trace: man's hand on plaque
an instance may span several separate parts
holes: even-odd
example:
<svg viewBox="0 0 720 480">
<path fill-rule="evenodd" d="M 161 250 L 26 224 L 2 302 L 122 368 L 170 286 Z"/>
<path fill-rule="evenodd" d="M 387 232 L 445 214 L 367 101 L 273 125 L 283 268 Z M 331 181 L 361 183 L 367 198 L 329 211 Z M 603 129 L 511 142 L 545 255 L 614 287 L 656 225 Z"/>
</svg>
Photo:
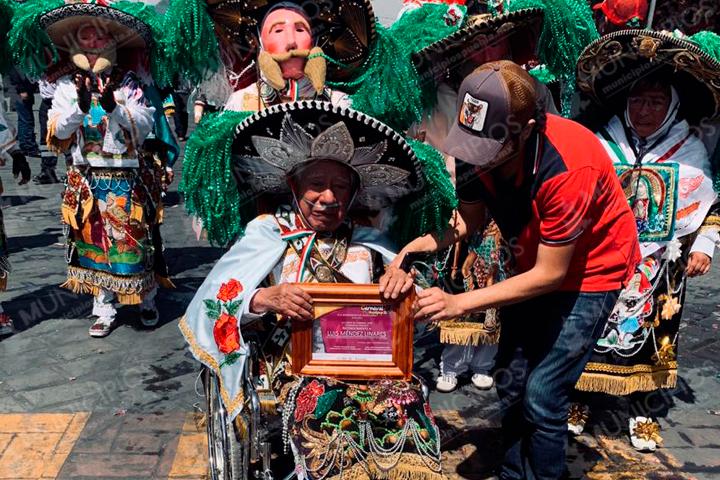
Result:
<svg viewBox="0 0 720 480">
<path fill-rule="evenodd" d="M 402 270 L 397 266 L 393 265 L 389 265 L 384 274 L 380 279 L 379 284 L 379 289 L 383 299 L 387 301 L 396 300 L 410 290 L 413 286 L 415 278 L 415 271 L 413 270 L 409 273 Z"/>
<path fill-rule="evenodd" d="M 450 294 L 436 287 L 419 291 L 413 310 L 416 312 L 414 316 L 416 321 L 423 321 L 425 320 L 435 322 L 457 318 L 465 314 L 459 300 L 459 296 Z"/>
<path fill-rule="evenodd" d="M 282 284 L 276 286 L 259 289 L 252 299 L 250 306 L 250 312 L 257 313 L 274 312 L 293 320 L 301 320 L 310 321 L 314 319 L 312 301 L 312 297 L 295 285 L 287 284 Z"/>
</svg>

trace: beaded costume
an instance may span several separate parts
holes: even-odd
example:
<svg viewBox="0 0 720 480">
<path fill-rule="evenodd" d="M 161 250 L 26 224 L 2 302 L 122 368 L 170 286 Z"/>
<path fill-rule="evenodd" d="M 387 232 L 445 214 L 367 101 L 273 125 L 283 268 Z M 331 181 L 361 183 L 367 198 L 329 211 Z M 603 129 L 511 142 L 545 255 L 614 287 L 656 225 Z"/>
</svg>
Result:
<svg viewBox="0 0 720 480">
<path fill-rule="evenodd" d="M 159 227 L 162 222 L 163 208 L 161 196 L 167 169 L 172 166 L 177 147 L 169 132 L 161 106 L 161 101 L 150 73 L 168 72 L 155 51 L 162 20 L 150 6 L 129 2 L 109 3 L 105 1 L 74 2 L 35 0 L 18 7 L 18 18 L 10 35 L 18 64 L 30 75 L 38 76 L 48 71 L 70 72 L 59 78 L 48 118 L 48 148 L 59 154 L 64 153 L 72 159 L 62 200 L 61 212 L 67 235 L 68 278 L 63 286 L 77 293 L 87 293 L 96 296 L 93 313 L 99 317 L 114 318 L 113 296 L 122 304 L 144 304 L 143 308 L 154 310 L 153 298 L 158 284 L 171 287 L 163 258 Z M 91 68 L 84 51 L 72 40 L 81 30 L 101 24 L 110 38 L 108 50 L 93 52 L 99 58 Z M 81 109 L 76 74 L 84 77 L 91 101 L 89 107 Z M 45 46 L 45 50 L 26 44 L 34 39 Z M 108 106 L 108 94 L 112 95 L 112 108 Z M 156 139 L 149 141 L 154 131 Z"/>
<path fill-rule="evenodd" d="M 695 135 L 686 119 L 713 118 L 720 114 L 720 90 L 710 81 L 700 81 L 686 74 L 695 68 L 703 75 L 717 78 L 720 73 L 720 62 L 690 42 L 662 33 L 645 30 L 625 30 L 604 36 L 589 46 L 579 60 L 579 86 L 605 105 L 613 105 L 605 95 L 604 86 L 617 80 L 618 76 L 604 74 L 609 63 L 620 61 L 630 70 L 652 64 L 671 84 L 671 99 L 666 118 L 660 128 L 649 137 L 640 139 L 633 129 L 627 112 L 614 117 L 597 134 L 616 166 L 616 170 L 636 220 L 643 258 L 632 281 L 624 288 L 592 356 L 576 386 L 578 390 L 623 395 L 675 387 L 677 380 L 677 358 L 678 338 L 687 284 L 687 261 L 691 252 L 701 252 L 712 258 L 716 245 L 720 245 L 720 224 L 716 211 L 717 196 L 713 176 L 718 170 L 712 166 L 703 142 Z M 696 60 L 691 63 L 681 59 L 680 51 Z"/>
<path fill-rule="evenodd" d="M 247 355 L 242 337 L 258 331 L 269 331 L 264 347 L 261 394 L 266 412 L 281 410 L 287 445 L 291 447 L 300 479 L 443 478 L 440 466 L 439 433 L 419 383 L 412 381 L 344 382 L 329 378 L 297 377 L 290 373 L 289 325 L 250 312 L 250 302 L 258 288 L 289 282 L 340 282 L 374 283 L 395 254 L 382 233 L 349 220 L 330 235 L 313 232 L 295 207 L 281 206 L 273 214 L 261 215 L 248 224 L 244 234 L 212 270 L 191 303 L 180 325 L 194 355 L 221 379 L 221 395 L 231 418 L 243 419 L 244 394 L 239 382 Z M 324 102 L 300 102 L 275 105 L 243 121 L 235 132 L 235 172 L 240 186 L 281 197 L 288 192 L 287 176 L 318 159 L 342 163 L 356 173 L 360 186 L 354 196 L 353 211 L 383 208 L 420 188 L 421 165 L 401 136 L 371 117 Z M 331 124 L 324 130 L 317 124 L 321 115 Z M 258 321 L 267 326 L 258 329 Z"/>
</svg>

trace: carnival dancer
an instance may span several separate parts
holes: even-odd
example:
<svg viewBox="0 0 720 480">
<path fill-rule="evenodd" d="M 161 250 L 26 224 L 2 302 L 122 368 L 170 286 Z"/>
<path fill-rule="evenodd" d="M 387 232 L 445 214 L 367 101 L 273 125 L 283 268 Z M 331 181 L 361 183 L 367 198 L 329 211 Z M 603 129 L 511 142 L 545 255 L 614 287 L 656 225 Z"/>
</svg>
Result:
<svg viewBox="0 0 720 480">
<path fill-rule="evenodd" d="M 63 286 L 77 293 L 88 293 L 94 295 L 93 312 L 95 320 L 89 331 L 92 337 L 103 337 L 109 334 L 115 322 L 116 310 L 114 303 L 140 305 L 140 318 L 143 326 L 155 326 L 159 319 L 155 298 L 158 282 L 169 285 L 154 269 L 156 256 L 160 254 L 154 234 L 156 224 L 162 220 L 161 179 L 166 173 L 143 154 L 143 143 L 153 129 L 154 107 L 150 106 L 144 91 L 152 82 L 149 72 L 159 70 L 154 36 L 161 21 L 150 6 L 128 2 L 49 2 L 34 0 L 18 7 L 11 37 L 16 62 L 31 75 L 39 76 L 47 70 L 45 50 L 27 44 L 25 39 L 42 38 L 57 69 L 68 63 L 74 66 L 72 72 L 58 79 L 48 122 L 48 147 L 59 154 L 69 152 L 72 159 L 62 203 L 62 219 L 68 230 L 67 241 L 68 278 Z"/>
<path fill-rule="evenodd" d="M 204 234 L 212 243 L 226 245 L 240 232 L 236 212 L 226 206 L 239 204 L 238 191 L 228 163 L 213 157 L 202 149 L 216 138 L 232 139 L 232 131 L 245 116 L 273 105 L 301 100 L 327 100 L 346 107 L 349 103 L 345 94 L 327 88 L 326 80 L 340 81 L 355 75 L 370 53 L 370 45 L 375 37 L 374 14 L 369 0 L 348 0 L 323 3 L 275 0 L 261 4 L 209 3 L 204 10 L 217 31 L 224 32 L 218 39 L 223 62 L 219 70 L 226 73 L 239 88 L 228 98 L 223 112 L 206 116 L 188 141 L 183 167 L 183 178 L 180 188 L 184 195 L 188 212 L 195 217 L 193 229 Z M 188 8 L 187 4 L 182 0 L 170 4 L 171 10 Z M 321 15 L 312 14 L 327 7 L 328 11 Z"/>
<path fill-rule="evenodd" d="M 616 114 L 597 134 L 612 160 L 635 218 L 643 258 L 632 281 L 622 292 L 591 358 L 576 387 L 580 391 L 630 396 L 629 430 L 632 446 L 641 451 L 654 451 L 661 443 L 655 409 L 662 404 L 662 397 L 651 393 L 676 386 L 678 337 L 688 278 L 708 273 L 716 245 L 720 245 L 720 217 L 712 212 L 718 196 L 713 188 L 713 169 L 703 142 L 696 136 L 691 125 L 718 117 L 720 113 L 720 89 L 716 80 L 720 77 L 720 60 L 707 54 L 692 41 L 667 34 L 644 30 L 625 30 L 603 37 L 589 46 L 579 59 L 579 85 L 602 105 L 615 109 Z M 568 428 L 575 434 L 582 432 L 589 412 L 586 406 L 575 403 L 571 408 Z M 632 83 L 623 83 L 624 74 L 608 72 L 621 63 L 625 66 L 623 72 L 646 72 Z M 604 49 L 611 43 L 620 47 L 613 56 L 604 57 Z M 606 92 L 610 84 L 616 86 L 611 99 Z M 692 62 L 681 61 L 682 54 L 692 58 Z"/>
<path fill-rule="evenodd" d="M 345 10 L 352 9 L 361 14 L 360 21 L 345 24 L 352 34 L 342 36 L 343 42 L 323 43 L 322 32 L 327 29 L 328 19 L 313 18 L 312 13 L 314 2 L 275 1 L 263 8 L 257 8 L 244 13 L 254 19 L 258 35 L 255 39 L 257 80 L 245 88 L 233 93 L 225 106 L 227 110 L 244 111 L 257 111 L 275 104 L 307 99 L 328 100 L 337 104 L 347 97 L 343 93 L 330 90 L 325 83 L 328 70 L 328 57 L 339 65 L 349 63 L 342 75 L 334 64 L 330 74 L 336 80 L 349 75 L 351 70 L 368 55 L 369 43 L 374 35 L 372 7 L 365 1 L 348 2 L 334 13 L 334 21 L 348 22 L 350 13 Z M 328 52 L 324 52 L 320 45 L 329 45 Z"/>
<path fill-rule="evenodd" d="M 504 409 L 503 434 L 506 449 L 501 479 L 545 478 L 558 480 L 564 473 L 568 397 L 578 379 L 623 285 L 630 280 L 639 255 L 634 221 L 607 154 L 592 133 L 573 122 L 537 109 L 538 96 L 529 73 L 510 61 L 489 62 L 467 77 L 459 89 L 457 111 L 470 99 L 483 102 L 489 112 L 479 131 L 456 120 L 445 143 L 446 153 L 458 159 L 458 176 L 474 171 L 475 177 L 457 187 L 461 206 L 445 234 L 420 237 L 404 247 L 394 262 L 399 262 L 407 253 L 436 251 L 476 231 L 487 208 L 506 239 L 514 239 L 515 276 L 485 288 L 453 296 L 435 288 L 418 293 L 416 318 L 442 321 L 501 306 L 502 330 L 496 363 L 499 395 Z"/>
<path fill-rule="evenodd" d="M 387 239 L 378 231 L 358 224 L 356 214 L 391 205 L 418 188 L 422 165 L 399 134 L 364 114 L 327 103 L 303 101 L 272 106 L 248 118 L 238 127 L 233 148 L 240 188 L 288 200 L 272 213 L 258 216 L 248 224 L 244 235 L 214 267 L 192 301 L 179 325 L 195 356 L 220 378 L 221 395 L 232 419 L 243 410 L 240 378 L 247 354 L 242 337 L 263 314 L 272 313 L 297 322 L 313 320 L 311 299 L 300 286 L 291 283 L 376 283 L 395 254 Z M 415 381 L 343 382 L 329 378 L 297 377 L 289 374 L 287 336 L 271 333 L 273 339 L 285 339 L 272 349 L 280 353 L 267 371 L 276 406 L 282 406 L 283 420 L 300 478 L 439 479 L 441 475 L 438 432 L 428 405 Z M 412 287 L 412 277 L 393 266 L 384 272 L 385 298 L 394 299 Z M 272 328 L 289 328 L 281 322 Z"/>
</svg>

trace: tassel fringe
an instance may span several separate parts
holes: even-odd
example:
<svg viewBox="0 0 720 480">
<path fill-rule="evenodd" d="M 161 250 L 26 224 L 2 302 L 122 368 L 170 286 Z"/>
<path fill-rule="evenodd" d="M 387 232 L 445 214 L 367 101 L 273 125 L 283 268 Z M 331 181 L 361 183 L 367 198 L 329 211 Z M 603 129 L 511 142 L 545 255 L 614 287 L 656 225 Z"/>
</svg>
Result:
<svg viewBox="0 0 720 480">
<path fill-rule="evenodd" d="M 341 475 L 335 475 L 328 480 L 445 480 L 449 479 L 441 471 L 434 471 L 425 464 L 428 462 L 433 466 L 433 462 L 428 459 L 422 459 L 419 454 L 403 453 L 396 466 L 387 471 L 382 470 L 375 462 L 370 461 L 367 465 L 355 464 L 350 468 L 345 470 Z"/>
<path fill-rule="evenodd" d="M 123 277 L 92 270 L 70 266 L 68 270 L 68 280 L 60 286 L 79 294 L 98 295 L 103 289 L 115 292 L 118 302 L 124 305 L 136 305 L 142 303 L 143 298 L 155 285 L 155 280 L 153 272 L 131 277 Z"/>
<path fill-rule="evenodd" d="M 440 323 L 440 341 L 444 344 L 477 346 L 482 345 L 493 345 L 498 343 L 500 330 L 490 332 L 486 331 L 482 323 L 465 322 L 448 321 Z"/>
<path fill-rule="evenodd" d="M 622 396 L 637 392 L 647 392 L 660 389 L 673 388 L 677 385 L 677 369 L 657 371 L 649 373 L 640 373 L 628 376 L 620 376 L 608 374 L 584 372 L 576 385 L 576 389 L 582 391 L 603 393 L 618 396 Z"/>
</svg>

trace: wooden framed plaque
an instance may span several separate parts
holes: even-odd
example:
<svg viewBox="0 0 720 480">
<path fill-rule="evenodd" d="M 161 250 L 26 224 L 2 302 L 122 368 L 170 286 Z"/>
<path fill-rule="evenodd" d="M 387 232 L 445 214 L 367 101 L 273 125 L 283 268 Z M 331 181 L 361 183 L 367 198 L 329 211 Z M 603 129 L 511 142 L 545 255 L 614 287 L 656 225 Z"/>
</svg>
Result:
<svg viewBox="0 0 720 480">
<path fill-rule="evenodd" d="M 312 297 L 315 321 L 310 322 L 292 321 L 292 369 L 294 374 L 313 376 L 325 376 L 346 380 L 365 380 L 386 378 L 399 379 L 410 379 L 413 365 L 413 344 L 414 324 L 412 309 L 415 293 L 413 288 L 403 299 L 389 305 L 382 300 L 378 285 L 366 284 L 319 284 L 296 284 Z"/>
</svg>

